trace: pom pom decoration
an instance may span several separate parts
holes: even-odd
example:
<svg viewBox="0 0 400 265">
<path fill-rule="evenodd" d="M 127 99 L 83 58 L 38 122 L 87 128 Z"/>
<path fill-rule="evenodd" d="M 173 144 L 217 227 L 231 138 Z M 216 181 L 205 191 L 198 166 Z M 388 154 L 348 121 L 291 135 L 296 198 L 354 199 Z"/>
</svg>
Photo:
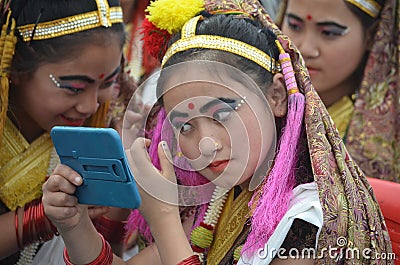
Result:
<svg viewBox="0 0 400 265">
<path fill-rule="evenodd" d="M 150 55 L 155 58 L 160 60 L 162 58 L 166 51 L 167 44 L 171 37 L 171 35 L 165 30 L 159 29 L 146 18 L 145 18 L 141 26 L 142 30 L 140 33 L 143 34 L 143 49 L 145 53 Z"/>
<path fill-rule="evenodd" d="M 150 14 L 146 16 L 147 19 L 160 29 L 166 30 L 171 34 L 178 32 L 183 26 L 186 22 L 192 18 L 201 11 L 205 9 L 204 0 L 158 0 L 150 3 L 146 10 Z"/>
<path fill-rule="evenodd" d="M 213 240 L 213 227 L 210 227 L 203 224 L 203 226 L 201 223 L 201 225 L 197 227 L 192 231 L 190 239 L 194 245 L 199 247 L 203 249 L 210 247 Z"/>
</svg>

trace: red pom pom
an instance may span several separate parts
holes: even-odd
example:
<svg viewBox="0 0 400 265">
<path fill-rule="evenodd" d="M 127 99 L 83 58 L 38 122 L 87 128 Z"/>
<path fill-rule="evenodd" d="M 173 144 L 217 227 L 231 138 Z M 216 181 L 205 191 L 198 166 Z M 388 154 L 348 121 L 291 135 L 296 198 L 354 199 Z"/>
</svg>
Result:
<svg viewBox="0 0 400 265">
<path fill-rule="evenodd" d="M 213 226 L 207 224 L 203 222 L 201 222 L 199 226 L 201 226 L 211 231 L 215 230 L 214 229 Z"/>
<path fill-rule="evenodd" d="M 203 248 L 201 248 L 195 245 L 193 245 L 191 246 L 193 251 L 199 253 L 204 253 L 205 251 L 205 249 Z"/>
<path fill-rule="evenodd" d="M 158 28 L 154 25 L 145 17 L 142 24 L 142 28 L 143 30 L 139 33 L 143 34 L 143 48 L 144 54 L 149 54 L 155 58 L 159 60 L 163 57 L 166 51 L 167 44 L 171 37 L 167 30 L 162 30 Z"/>
</svg>

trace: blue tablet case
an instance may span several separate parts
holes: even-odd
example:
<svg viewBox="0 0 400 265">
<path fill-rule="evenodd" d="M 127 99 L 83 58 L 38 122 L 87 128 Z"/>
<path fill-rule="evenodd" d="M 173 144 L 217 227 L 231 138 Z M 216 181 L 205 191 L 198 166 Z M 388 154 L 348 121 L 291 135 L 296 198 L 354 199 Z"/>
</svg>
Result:
<svg viewBox="0 0 400 265">
<path fill-rule="evenodd" d="M 83 179 L 83 184 L 77 188 L 75 193 L 80 204 L 111 206 L 134 209 L 140 207 L 141 199 L 135 183 L 124 152 L 119 134 L 114 129 L 108 128 L 77 127 L 61 126 L 55 126 L 51 131 L 51 135 L 54 145 L 59 156 L 61 163 L 69 166 L 81 175 Z"/>
</svg>

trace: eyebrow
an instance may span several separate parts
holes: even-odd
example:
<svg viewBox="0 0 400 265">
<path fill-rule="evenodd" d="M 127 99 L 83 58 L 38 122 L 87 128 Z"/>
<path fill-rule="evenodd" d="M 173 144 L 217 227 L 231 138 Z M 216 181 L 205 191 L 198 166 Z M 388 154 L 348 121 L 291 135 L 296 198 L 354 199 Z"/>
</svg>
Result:
<svg viewBox="0 0 400 265">
<path fill-rule="evenodd" d="M 209 102 L 204 105 L 199 109 L 200 113 L 204 113 L 208 111 L 208 109 L 212 107 L 221 103 L 221 101 L 228 104 L 233 103 L 237 102 L 236 101 L 235 99 L 220 97 Z M 172 111 L 169 116 L 169 118 L 171 121 L 175 118 L 180 117 L 186 117 L 190 116 L 186 113 L 181 112 L 177 111 Z"/>
<path fill-rule="evenodd" d="M 69 75 L 67 76 L 62 76 L 58 77 L 60 81 L 70 81 L 77 80 L 84 81 L 88 83 L 94 83 L 95 81 L 95 80 L 87 76 L 83 75 Z M 118 66 L 111 74 L 104 79 L 105 80 L 109 79 L 117 74 L 120 70 L 120 66 Z"/>
<path fill-rule="evenodd" d="M 343 29 L 343 30 L 349 28 L 345 26 L 344 26 L 332 21 L 326 21 L 322 22 L 316 22 L 317 26 L 334 26 Z M 293 13 L 288 13 L 287 16 L 289 18 L 295 19 L 296 20 L 301 21 L 303 22 L 304 20 L 296 15 L 292 14 Z"/>
<path fill-rule="evenodd" d="M 225 103 L 233 103 L 237 100 L 228 98 L 221 97 L 216 99 L 215 99 L 209 102 L 204 105 L 199 109 L 200 113 L 204 113 L 211 107 L 221 103 L 221 101 Z"/>
<path fill-rule="evenodd" d="M 172 111 L 169 116 L 169 120 L 172 121 L 176 118 L 179 117 L 186 117 L 190 116 L 186 113 L 184 113 L 176 111 Z"/>
</svg>

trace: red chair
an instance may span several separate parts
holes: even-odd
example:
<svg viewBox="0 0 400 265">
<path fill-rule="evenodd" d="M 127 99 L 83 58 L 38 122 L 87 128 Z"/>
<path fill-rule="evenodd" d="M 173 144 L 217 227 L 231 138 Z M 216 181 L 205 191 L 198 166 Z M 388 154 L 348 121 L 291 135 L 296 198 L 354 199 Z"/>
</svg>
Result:
<svg viewBox="0 0 400 265">
<path fill-rule="evenodd" d="M 375 195 L 379 204 L 387 226 L 388 231 L 392 244 L 393 251 L 396 255 L 395 264 L 400 265 L 400 184 L 394 182 L 382 180 L 374 178 L 367 178 L 372 187 Z"/>
</svg>

